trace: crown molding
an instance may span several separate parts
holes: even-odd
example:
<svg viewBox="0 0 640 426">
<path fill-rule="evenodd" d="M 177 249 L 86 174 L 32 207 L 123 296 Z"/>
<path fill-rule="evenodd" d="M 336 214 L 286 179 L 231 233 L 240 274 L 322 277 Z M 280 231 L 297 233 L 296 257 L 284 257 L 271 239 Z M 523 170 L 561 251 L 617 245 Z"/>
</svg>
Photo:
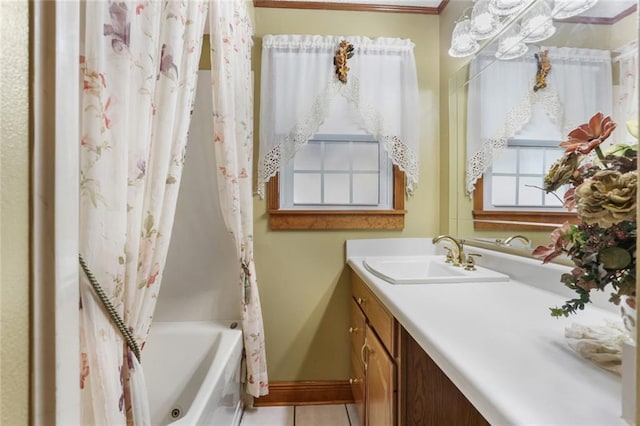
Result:
<svg viewBox="0 0 640 426">
<path fill-rule="evenodd" d="M 379 4 L 346 3 L 330 2 L 300 1 L 270 0 L 254 0 L 253 2 L 255 7 L 270 8 L 282 8 L 303 9 L 326 10 L 357 11 L 403 13 L 418 14 L 437 15 L 441 13 L 450 0 L 443 0 L 438 7 L 411 6 L 407 5 Z"/>
</svg>

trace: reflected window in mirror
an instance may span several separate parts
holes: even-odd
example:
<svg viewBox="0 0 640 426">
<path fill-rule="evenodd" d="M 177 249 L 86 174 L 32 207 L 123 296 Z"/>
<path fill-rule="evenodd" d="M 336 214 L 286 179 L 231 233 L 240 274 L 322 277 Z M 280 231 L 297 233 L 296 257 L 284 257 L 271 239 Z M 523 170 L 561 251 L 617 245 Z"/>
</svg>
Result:
<svg viewBox="0 0 640 426">
<path fill-rule="evenodd" d="M 562 205 L 562 199 L 567 187 L 562 187 L 553 193 L 548 194 L 542 189 L 544 177 L 552 163 L 562 156 L 564 149 L 558 147 L 559 140 L 531 140 L 511 139 L 506 149 L 494 161 L 492 165 L 478 181 L 473 195 L 474 203 L 473 215 L 475 229 L 482 230 L 498 229 L 527 230 L 547 229 L 549 225 L 538 225 L 552 223 L 575 222 L 578 218 L 574 212 L 568 212 Z"/>
<path fill-rule="evenodd" d="M 531 192 L 523 193 L 517 189 L 521 175 L 512 171 L 518 166 L 518 157 L 511 150 L 533 148 L 519 144 L 515 139 L 543 139 L 557 142 L 566 140 L 569 132 L 599 111 L 611 116 L 619 126 L 606 143 L 634 143 L 635 139 L 626 130 L 627 121 L 638 117 L 638 27 L 637 0 L 600 1 L 601 6 L 595 8 L 584 16 L 577 16 L 564 20 L 552 20 L 557 31 L 548 39 L 528 45 L 528 51 L 521 57 L 505 61 L 496 59 L 497 45 L 501 35 L 483 46 L 478 54 L 451 78 L 451 121 L 450 132 L 456 143 L 456 150 L 450 153 L 455 162 L 451 167 L 460 172 L 450 189 L 456 194 L 456 224 L 462 232 L 477 236 L 493 235 L 493 231 L 512 230 L 539 230 L 546 240 L 552 225 L 574 220 L 575 214 L 563 208 L 556 209 L 538 206 L 526 208 L 526 204 L 534 204 L 526 195 L 541 197 L 543 192 L 531 187 L 520 187 Z M 521 124 L 536 120 L 537 108 L 541 108 L 544 116 L 553 117 L 556 135 L 535 136 L 518 133 L 525 128 Z M 545 77 L 546 87 L 532 93 L 539 68 L 534 54 L 548 49 L 551 68 Z M 512 191 L 496 200 L 494 187 L 504 190 L 509 184 Z M 526 11 L 512 21 L 523 25 Z M 512 174 L 509 181 L 494 180 L 494 174 L 502 179 Z M 540 159 L 536 164 L 545 163 L 549 166 L 550 159 Z M 568 109 L 566 99 L 577 102 Z M 493 161 L 513 163 L 494 166 Z M 538 179 L 542 176 L 522 176 Z M 589 64 L 579 68 L 580 62 Z M 478 96 L 482 86 L 485 90 Z"/>
<path fill-rule="evenodd" d="M 537 223 L 556 224 L 575 218 L 575 213 L 567 212 L 558 198 L 564 193 L 546 194 L 543 189 L 543 179 L 552 163 L 565 151 L 557 146 L 566 138 L 568 133 L 596 111 L 611 113 L 613 106 L 611 54 L 609 50 L 557 47 L 532 47 L 531 54 L 509 61 L 499 61 L 487 54 L 478 55 L 471 63 L 471 76 L 491 64 L 491 71 L 482 72 L 470 81 L 467 108 L 467 160 L 466 185 L 468 193 L 473 195 L 475 229 L 540 229 Z M 551 67 L 544 85 L 539 86 L 536 79 L 537 61 L 542 54 L 550 59 Z M 525 222 L 519 224 L 501 222 Z"/>
<path fill-rule="evenodd" d="M 563 187 L 553 193 L 546 194 L 542 189 L 544 177 L 552 164 L 563 155 L 564 149 L 558 147 L 558 140 L 522 140 L 514 139 L 509 141 L 507 149 L 499 155 L 484 175 L 484 195 L 483 204 L 485 210 L 497 210 L 504 209 L 508 210 L 563 211 L 562 200 L 567 187 Z"/>
<path fill-rule="evenodd" d="M 488 52 L 479 55 L 470 62 L 470 75 L 479 74 L 469 82 L 467 113 L 467 160 L 466 185 L 468 193 L 472 193 L 476 182 L 513 139 L 552 140 L 563 141 L 569 132 L 599 111 L 610 116 L 613 109 L 611 53 L 607 50 L 575 48 L 535 47 L 530 54 L 513 60 L 497 60 Z M 551 70 L 546 79 L 547 84 L 539 89 L 536 83 L 537 62 L 536 55 L 546 51 L 551 64 Z M 480 72 L 491 64 L 491 71 Z"/>
</svg>

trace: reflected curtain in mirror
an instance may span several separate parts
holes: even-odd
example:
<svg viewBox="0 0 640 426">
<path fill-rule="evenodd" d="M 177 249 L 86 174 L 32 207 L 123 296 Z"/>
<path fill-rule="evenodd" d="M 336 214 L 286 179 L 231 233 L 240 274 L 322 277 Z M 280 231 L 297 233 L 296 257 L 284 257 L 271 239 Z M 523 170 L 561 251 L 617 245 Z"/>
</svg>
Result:
<svg viewBox="0 0 640 426">
<path fill-rule="evenodd" d="M 627 43 L 615 51 L 616 55 L 613 63 L 619 63 L 619 88 L 614 107 L 613 118 L 617 123 L 623 124 L 630 120 L 638 120 L 638 107 L 639 103 L 638 94 L 638 80 L 640 64 L 638 62 L 638 41 L 637 39 Z M 614 135 L 616 142 L 630 144 L 636 142 L 636 138 L 629 133 L 624 126 L 619 126 L 617 131 Z"/>
<path fill-rule="evenodd" d="M 477 56 L 470 64 L 470 79 L 468 95 L 467 120 L 466 174 L 465 188 L 469 196 L 473 193 L 477 181 L 491 165 L 493 161 L 507 146 L 509 139 L 516 136 L 520 139 L 561 141 L 568 132 L 599 110 L 608 115 L 612 110 L 612 84 L 611 55 L 609 51 L 577 48 L 539 47 L 540 51 L 548 50 L 552 68 L 547 78 L 547 87 L 534 92 L 537 64 L 534 55 L 538 49 L 533 49 L 525 56 L 509 61 L 496 61 L 492 52 L 485 52 Z"/>
</svg>

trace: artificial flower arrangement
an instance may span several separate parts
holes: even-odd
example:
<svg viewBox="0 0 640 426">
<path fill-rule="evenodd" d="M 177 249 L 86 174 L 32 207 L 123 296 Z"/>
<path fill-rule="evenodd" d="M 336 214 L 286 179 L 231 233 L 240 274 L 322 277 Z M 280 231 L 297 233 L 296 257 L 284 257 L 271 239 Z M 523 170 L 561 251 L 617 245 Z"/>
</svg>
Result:
<svg viewBox="0 0 640 426">
<path fill-rule="evenodd" d="M 618 306 L 624 296 L 625 301 L 632 309 L 636 309 L 635 289 L 636 275 L 636 239 L 637 235 L 636 216 L 637 192 L 637 144 L 632 146 L 617 144 L 603 151 L 600 145 L 611 135 L 617 124 L 609 117 L 597 112 L 589 121 L 570 132 L 567 140 L 559 145 L 567 149 L 562 157 L 552 165 L 544 180 L 544 189 L 548 194 L 567 184 L 571 185 L 564 195 L 563 207 L 577 212 L 578 224 L 565 223 L 551 233 L 551 243 L 547 246 L 538 246 L 532 254 L 547 263 L 561 254 L 566 254 L 573 262 L 575 266 L 571 272 L 562 275 L 561 282 L 577 293 L 577 297 L 567 301 L 561 307 L 550 308 L 553 317 L 567 316 L 583 309 L 590 300 L 590 290 L 604 290 L 609 284 L 613 291 L 609 300 Z"/>
</svg>

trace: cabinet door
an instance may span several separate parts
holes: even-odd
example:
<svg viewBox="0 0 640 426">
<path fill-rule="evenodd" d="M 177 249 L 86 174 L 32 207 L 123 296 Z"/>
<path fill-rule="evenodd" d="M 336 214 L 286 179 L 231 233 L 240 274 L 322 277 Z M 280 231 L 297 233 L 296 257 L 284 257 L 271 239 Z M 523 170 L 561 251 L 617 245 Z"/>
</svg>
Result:
<svg viewBox="0 0 640 426">
<path fill-rule="evenodd" d="M 359 306 L 352 299 L 351 306 L 351 318 L 349 331 L 351 335 L 351 373 L 350 382 L 355 402 L 362 425 L 366 425 L 365 412 L 365 374 L 363 357 L 364 353 L 363 347 L 365 338 L 366 320 Z"/>
<path fill-rule="evenodd" d="M 351 373 L 350 382 L 355 404 L 357 409 L 360 421 L 360 425 L 366 425 L 365 400 L 365 377 L 364 368 L 361 364 L 360 355 L 352 351 L 351 360 Z M 356 423 L 351 423 L 355 426 L 356 426 Z"/>
<path fill-rule="evenodd" d="M 351 335 L 351 343 L 352 351 L 359 354 L 364 344 L 366 321 L 366 319 L 361 309 L 353 299 L 351 301 L 351 315 L 349 328 L 349 332 Z M 361 360 L 360 363 L 364 369 L 364 364 Z"/>
<path fill-rule="evenodd" d="M 395 365 L 393 361 L 378 338 L 368 326 L 365 336 L 366 354 L 367 365 L 366 368 L 366 424 L 373 426 L 388 426 L 396 424 L 395 407 L 396 376 Z"/>
<path fill-rule="evenodd" d="M 423 350 L 404 328 L 402 334 L 402 350 L 403 354 L 402 369 L 402 389 L 404 425 L 409 426 L 430 426 L 453 425 L 478 426 L 489 426 L 488 422 L 466 398 L 455 385 Z"/>
</svg>

